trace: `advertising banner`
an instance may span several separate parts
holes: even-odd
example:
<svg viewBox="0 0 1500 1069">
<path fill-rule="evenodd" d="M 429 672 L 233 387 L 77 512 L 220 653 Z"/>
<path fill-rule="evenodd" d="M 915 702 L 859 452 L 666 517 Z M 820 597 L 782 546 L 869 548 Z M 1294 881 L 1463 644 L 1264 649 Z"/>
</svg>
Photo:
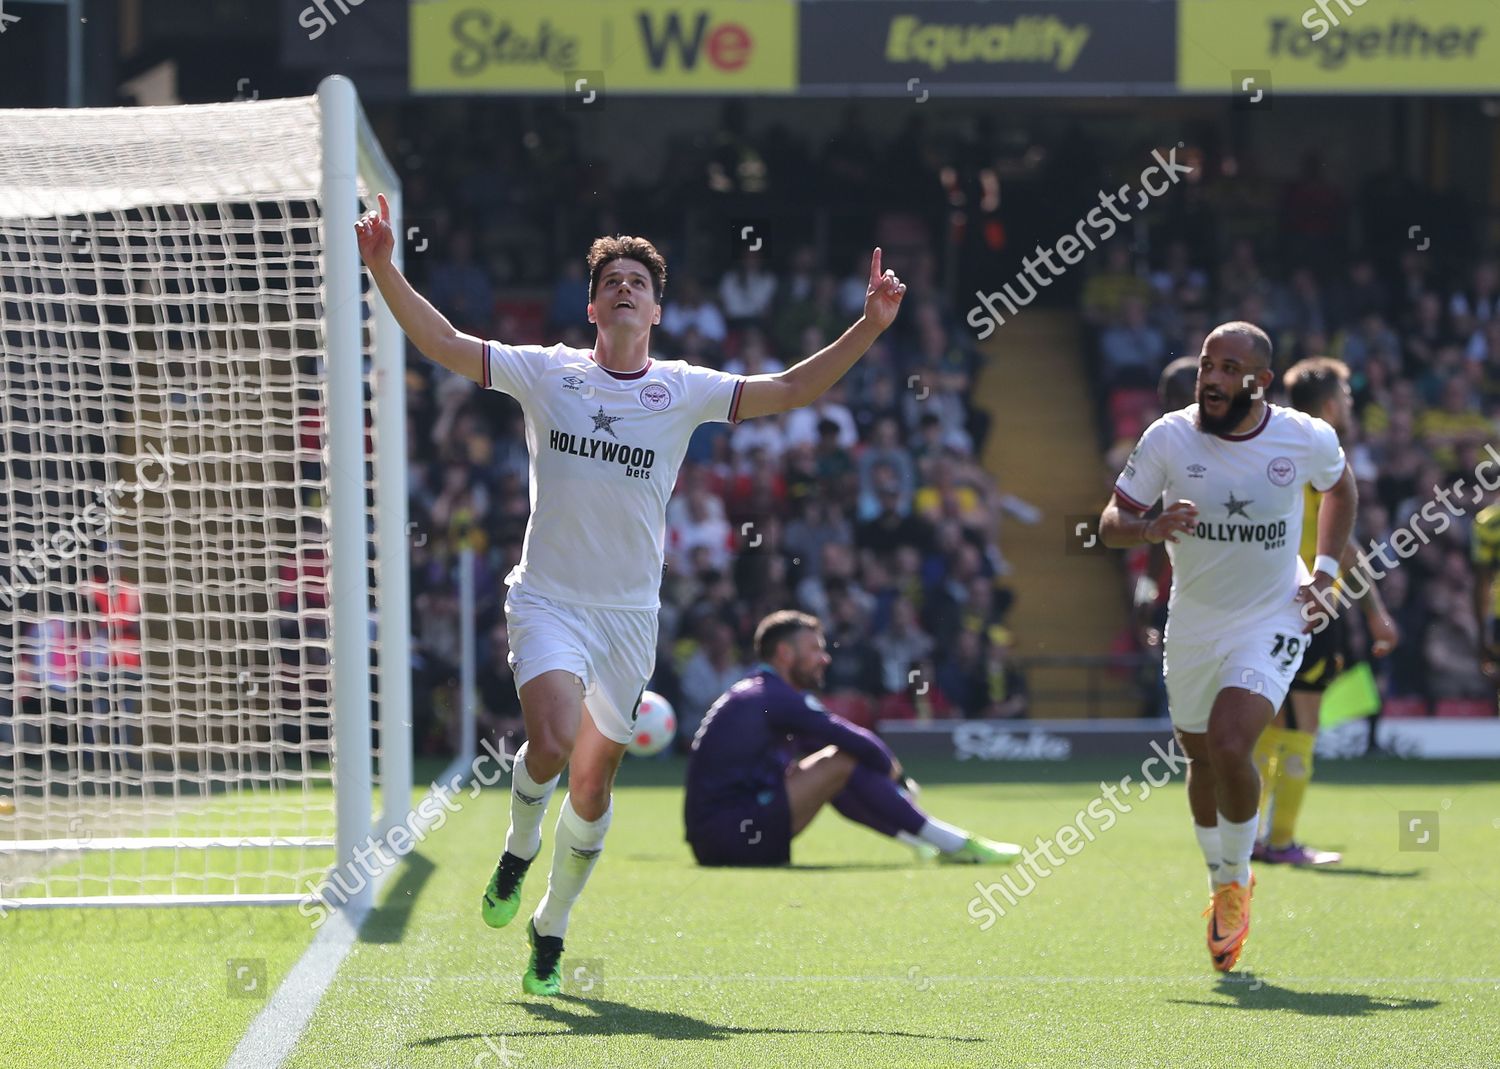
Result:
<svg viewBox="0 0 1500 1069">
<path fill-rule="evenodd" d="M 1186 92 L 1238 93 L 1260 88 L 1268 92 L 1350 93 L 1481 92 L 1500 90 L 1500 3 L 1495 0 L 1178 0 L 1179 86 Z"/>
<path fill-rule="evenodd" d="M 980 93 L 1036 92 L 1047 93 L 1109 92 L 1129 85 L 1136 92 L 1175 92 L 1176 14 L 1173 3 L 1098 0 L 987 2 L 980 0 L 808 0 L 800 6 L 800 83 L 804 90 L 820 87 L 863 87 L 861 92 L 904 91 L 913 78 L 924 84 L 959 86 Z"/>
<path fill-rule="evenodd" d="M 586 94 L 588 90 L 705 94 L 795 91 L 797 11 L 794 0 L 705 0 L 697 3 L 603 0 L 415 0 L 411 5 L 410 84 L 414 93 L 466 93 L 509 92 Z"/>
</svg>

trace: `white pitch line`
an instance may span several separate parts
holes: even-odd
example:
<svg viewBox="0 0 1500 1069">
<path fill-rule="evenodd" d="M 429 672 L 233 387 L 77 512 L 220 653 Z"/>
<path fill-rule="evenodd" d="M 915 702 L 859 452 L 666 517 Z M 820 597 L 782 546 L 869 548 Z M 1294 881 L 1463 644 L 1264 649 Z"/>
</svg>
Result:
<svg viewBox="0 0 1500 1069">
<path fill-rule="evenodd" d="M 892 984 L 908 987 L 920 982 L 1010 985 L 1062 985 L 1185 984 L 1200 985 L 1206 980 L 1267 986 L 1282 983 L 1316 983 L 1346 985 L 1400 984 L 1434 986 L 1500 986 L 1500 977 L 1358 977 L 1233 975 L 1221 977 L 1209 977 L 1202 974 L 1186 976 L 1037 976 L 952 976 L 900 975 L 878 976 L 828 975 L 748 975 L 714 976 L 670 974 L 656 975 L 612 975 L 612 980 L 631 983 L 654 982 L 722 984 L 740 983 L 759 984 L 803 984 L 807 983 Z M 510 973 L 491 975 L 465 976 L 389 976 L 347 977 L 344 982 L 354 984 L 409 983 L 480 984 L 508 980 Z"/>
<path fill-rule="evenodd" d="M 280 1065 L 296 1045 L 342 962 L 357 939 L 358 929 L 370 911 L 361 909 L 349 913 L 333 912 L 310 945 L 249 1028 L 226 1064 L 226 1069 L 264 1069 Z"/>
<path fill-rule="evenodd" d="M 273 1069 L 280 1066 L 295 1048 L 346 956 L 357 940 L 359 929 L 372 909 L 332 910 L 310 945 L 250 1025 L 227 1062 L 226 1069 Z M 456 780 L 465 770 L 463 757 L 457 759 L 434 781 L 452 793 L 463 785 Z M 373 882 L 371 901 L 378 900 L 383 885 L 400 864 L 382 871 Z M 424 834 L 431 819 L 408 826 Z"/>
</svg>

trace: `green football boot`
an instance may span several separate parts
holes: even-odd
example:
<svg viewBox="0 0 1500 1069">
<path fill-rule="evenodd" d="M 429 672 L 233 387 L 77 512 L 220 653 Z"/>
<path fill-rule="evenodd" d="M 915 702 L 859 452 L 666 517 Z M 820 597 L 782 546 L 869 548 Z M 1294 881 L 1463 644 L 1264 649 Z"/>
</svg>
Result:
<svg viewBox="0 0 1500 1069">
<path fill-rule="evenodd" d="M 557 996 L 561 989 L 561 973 L 560 966 L 564 940 L 560 937 L 538 935 L 533 921 L 528 923 L 528 937 L 532 948 L 529 965 L 522 979 L 522 987 L 525 994 L 543 996 Z"/>
<path fill-rule="evenodd" d="M 502 853 L 494 873 L 486 887 L 482 903 L 482 915 L 486 925 L 497 929 L 506 926 L 515 916 L 519 909 L 522 883 L 533 859 L 522 859 L 507 851 Z"/>
<path fill-rule="evenodd" d="M 960 849 L 952 853 L 943 854 L 939 859 L 942 863 L 955 864 L 974 864 L 985 865 L 1012 864 L 1021 857 L 1022 849 L 1019 845 L 991 841 L 971 834 Z"/>
</svg>

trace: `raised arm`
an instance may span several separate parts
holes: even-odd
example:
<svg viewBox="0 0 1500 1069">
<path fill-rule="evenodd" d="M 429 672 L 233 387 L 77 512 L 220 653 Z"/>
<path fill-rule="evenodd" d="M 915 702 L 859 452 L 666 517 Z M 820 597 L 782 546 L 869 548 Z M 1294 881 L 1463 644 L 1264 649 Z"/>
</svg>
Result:
<svg viewBox="0 0 1500 1069">
<path fill-rule="evenodd" d="M 892 270 L 882 271 L 882 250 L 877 247 L 873 252 L 869 284 L 863 315 L 835 342 L 784 371 L 775 374 L 752 376 L 745 380 L 737 412 L 739 419 L 775 414 L 806 406 L 818 399 L 845 374 L 895 318 L 906 289 Z"/>
<path fill-rule="evenodd" d="M 393 263 L 394 233 L 390 224 L 389 204 L 384 195 L 378 194 L 378 211 L 367 212 L 356 224 L 359 249 L 375 283 L 404 332 L 427 358 L 477 383 L 483 383 L 484 344 L 481 340 L 457 330 L 450 321 L 415 290 Z"/>
</svg>

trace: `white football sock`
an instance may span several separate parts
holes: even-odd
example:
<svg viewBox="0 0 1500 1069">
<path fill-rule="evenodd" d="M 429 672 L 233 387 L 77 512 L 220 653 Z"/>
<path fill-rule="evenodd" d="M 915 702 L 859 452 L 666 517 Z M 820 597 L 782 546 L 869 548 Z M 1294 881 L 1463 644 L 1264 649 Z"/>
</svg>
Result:
<svg viewBox="0 0 1500 1069">
<path fill-rule="evenodd" d="M 1242 887 L 1248 888 L 1250 879 L 1250 860 L 1255 841 L 1258 819 L 1255 815 L 1245 821 L 1237 823 L 1229 821 L 1221 812 L 1218 817 L 1222 862 L 1219 877 L 1222 883 L 1239 882 Z"/>
<path fill-rule="evenodd" d="M 1223 853 L 1219 828 L 1217 825 L 1205 827 L 1193 824 L 1196 837 L 1208 867 L 1211 891 L 1217 888 L 1219 882 Z"/>
<path fill-rule="evenodd" d="M 969 837 L 963 830 L 931 817 L 927 817 L 923 826 L 917 834 L 918 839 L 935 847 L 942 853 L 953 853 L 961 849 Z"/>
<path fill-rule="evenodd" d="M 523 743 L 516 753 L 512 768 L 511 821 L 505 844 L 505 850 L 520 858 L 531 859 L 538 853 L 541 843 L 540 829 L 549 803 L 561 775 L 541 784 L 531 777 L 525 761 L 529 744 Z"/>
<path fill-rule="evenodd" d="M 573 809 L 570 795 L 565 798 L 557 824 L 552 866 L 547 891 L 533 918 L 538 935 L 562 937 L 566 931 L 570 910 L 580 895 L 598 859 L 612 817 L 612 802 L 599 819 L 591 822 L 583 820 Z"/>
</svg>

